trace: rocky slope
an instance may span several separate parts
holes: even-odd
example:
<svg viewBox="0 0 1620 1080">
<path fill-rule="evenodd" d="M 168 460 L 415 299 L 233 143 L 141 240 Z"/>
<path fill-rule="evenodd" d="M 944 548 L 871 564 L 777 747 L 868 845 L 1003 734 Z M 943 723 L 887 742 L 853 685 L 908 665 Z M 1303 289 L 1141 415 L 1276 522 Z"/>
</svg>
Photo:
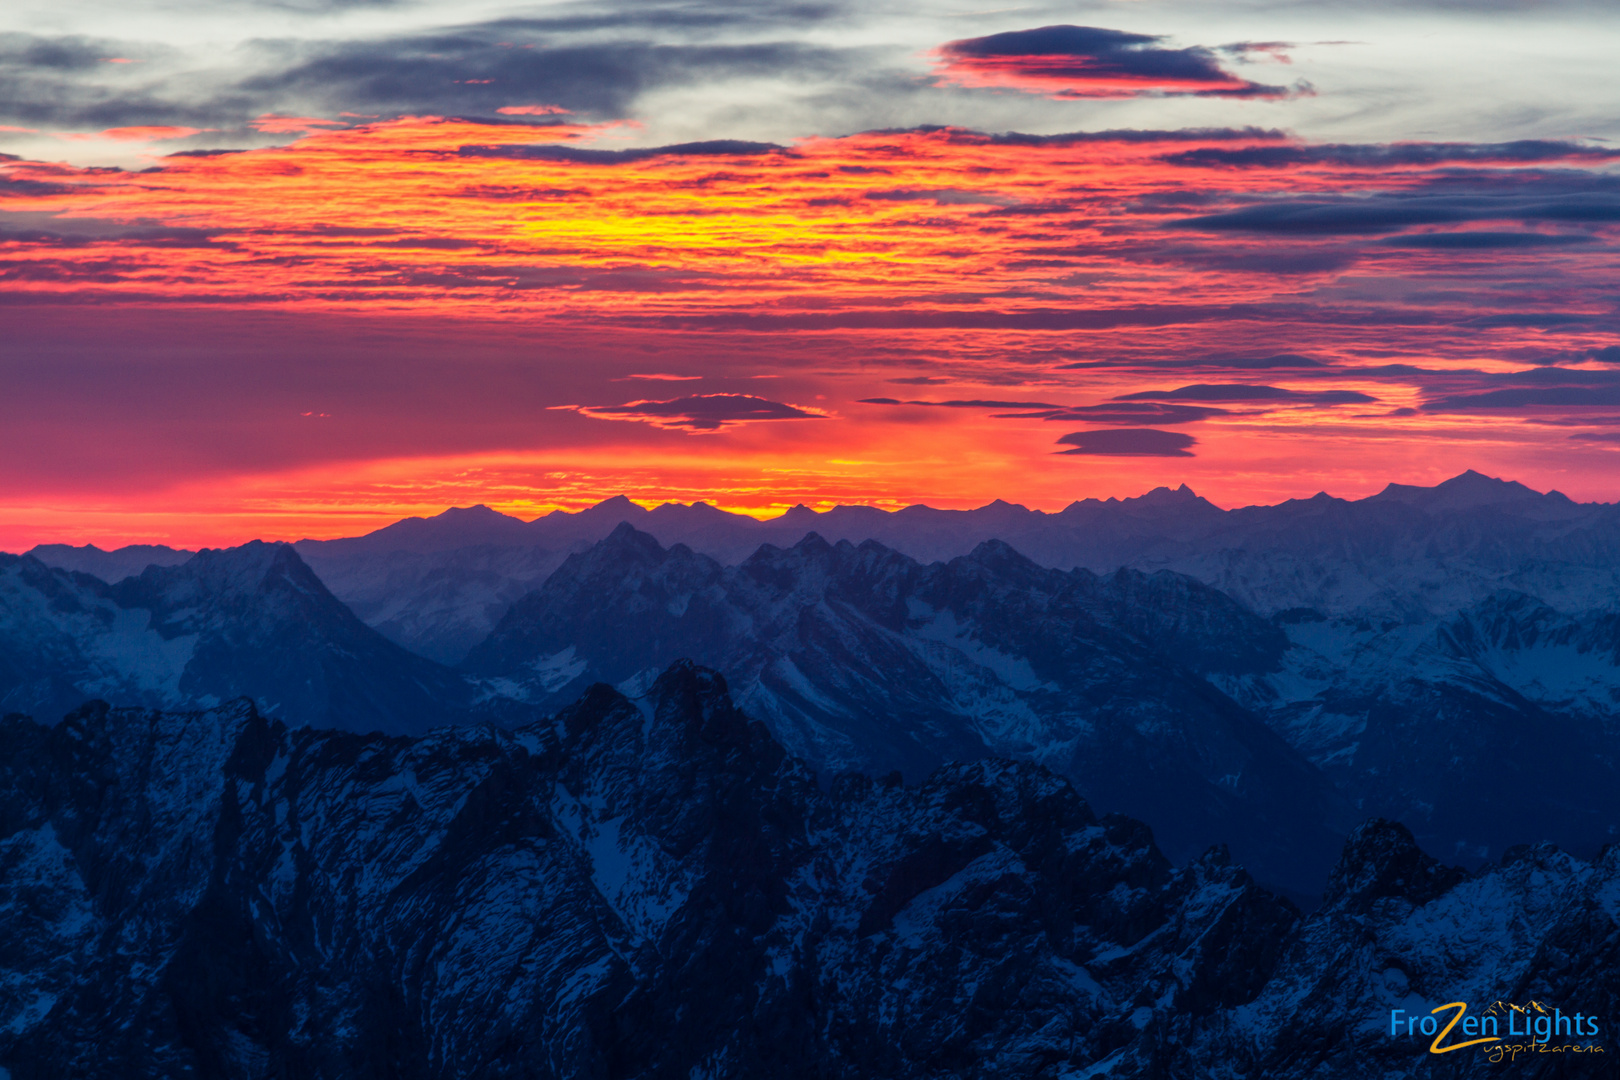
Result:
<svg viewBox="0 0 1620 1080">
<path fill-rule="evenodd" d="M 1303 919 L 1215 850 L 1177 870 L 1157 850 L 1147 829 L 1123 817 L 1097 818 L 1068 784 L 1036 765 L 993 762 L 947 766 L 914 786 L 844 774 L 826 788 L 731 703 L 719 676 L 682 663 L 633 700 L 599 685 L 552 721 L 511 731 L 461 727 L 414 739 L 289 729 L 241 703 L 193 714 L 87 707 L 53 729 L 13 716 L 0 723 L 0 1061 L 16 1080 L 75 1075 L 326 1078 L 577 1077 L 1363 1077 L 1428 1074 L 1423 1047 L 1378 1035 L 1390 1007 L 1527 995 L 1613 1017 L 1620 863 L 1586 864 L 1542 847 L 1474 877 L 1435 865 L 1400 827 L 1375 821 L 1352 836 L 1319 911 Z M 1485 1075 L 1484 1059 L 1456 1054 L 1435 1075 Z"/>
<path fill-rule="evenodd" d="M 435 725 L 499 714 L 500 702 L 479 704 L 466 680 L 385 640 L 335 599 L 288 545 L 254 543 L 233 549 L 203 551 L 178 566 L 154 566 L 113 586 L 90 576 L 53 569 L 28 556 L 0 556 L 0 710 L 28 713 L 50 722 L 89 698 L 157 707 L 209 706 L 240 696 L 252 697 L 268 715 L 293 723 L 414 733 Z"/>
</svg>

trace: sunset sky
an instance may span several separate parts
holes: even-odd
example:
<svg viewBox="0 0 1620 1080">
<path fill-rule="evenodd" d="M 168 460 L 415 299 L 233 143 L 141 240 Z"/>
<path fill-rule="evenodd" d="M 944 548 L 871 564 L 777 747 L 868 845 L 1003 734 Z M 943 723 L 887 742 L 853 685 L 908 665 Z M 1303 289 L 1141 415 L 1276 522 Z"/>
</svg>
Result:
<svg viewBox="0 0 1620 1080">
<path fill-rule="evenodd" d="M 1470 468 L 1587 500 L 1620 501 L 1620 7 L 1556 2 L 1223 3 L 1149 0 L 976 9 L 939 3 L 553 3 L 180 0 L 164 3 L 11 1 L 0 17 L 0 550 L 48 542 L 212 544 L 357 534 L 403 516 L 480 502 L 526 517 L 623 493 L 772 515 L 796 503 L 975 507 L 998 497 L 1043 509 L 1184 482 L 1222 506 L 1437 481 Z"/>
</svg>

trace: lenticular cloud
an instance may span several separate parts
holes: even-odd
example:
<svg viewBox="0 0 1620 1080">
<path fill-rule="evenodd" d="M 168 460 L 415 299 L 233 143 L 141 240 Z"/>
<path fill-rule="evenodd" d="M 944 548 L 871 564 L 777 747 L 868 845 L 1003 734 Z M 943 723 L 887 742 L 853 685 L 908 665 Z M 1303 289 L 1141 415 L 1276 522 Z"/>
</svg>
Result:
<svg viewBox="0 0 1620 1080">
<path fill-rule="evenodd" d="M 1174 95 L 1251 98 L 1285 98 L 1309 91 L 1306 83 L 1290 87 L 1261 85 L 1224 71 L 1211 50 L 1199 47 L 1176 49 L 1162 47 L 1163 37 L 1085 26 L 1055 25 L 950 42 L 937 51 L 945 81 L 967 86 L 1012 88 L 1059 98 L 1119 98 Z"/>
</svg>

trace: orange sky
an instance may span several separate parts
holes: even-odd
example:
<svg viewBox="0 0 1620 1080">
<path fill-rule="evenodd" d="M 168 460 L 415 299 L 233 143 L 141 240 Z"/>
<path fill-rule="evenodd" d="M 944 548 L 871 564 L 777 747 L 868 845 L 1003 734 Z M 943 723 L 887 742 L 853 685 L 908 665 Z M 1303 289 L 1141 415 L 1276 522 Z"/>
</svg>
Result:
<svg viewBox="0 0 1620 1080">
<path fill-rule="evenodd" d="M 308 134 L 285 148 L 160 160 L 151 171 L 91 170 L 24 160 L 0 161 L 0 268 L 9 334 L 0 489 L 0 548 L 50 540 L 198 544 L 353 534 L 406 515 L 481 501 L 525 516 L 625 492 L 645 501 L 701 499 L 762 514 L 803 501 L 972 506 L 1000 497 L 1043 508 L 1184 481 L 1225 506 L 1315 493 L 1370 494 L 1388 481 L 1433 482 L 1471 467 L 1583 498 L 1614 499 L 1620 410 L 1620 335 L 1614 307 L 1614 153 L 1579 144 L 1332 146 L 1251 130 L 1011 138 L 941 128 L 803 140 L 786 147 L 724 143 L 622 152 L 613 125 L 513 125 L 417 118 Z"/>
</svg>

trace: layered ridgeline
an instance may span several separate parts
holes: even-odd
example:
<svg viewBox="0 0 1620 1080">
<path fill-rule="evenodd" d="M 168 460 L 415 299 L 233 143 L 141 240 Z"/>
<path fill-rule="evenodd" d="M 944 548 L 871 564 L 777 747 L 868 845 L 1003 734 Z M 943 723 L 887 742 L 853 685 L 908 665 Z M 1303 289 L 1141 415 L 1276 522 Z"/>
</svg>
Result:
<svg viewBox="0 0 1620 1080">
<path fill-rule="evenodd" d="M 1046 513 L 999 501 L 969 512 L 915 506 L 892 512 L 852 505 L 819 512 L 800 506 L 768 522 L 699 504 L 665 504 L 649 511 L 620 496 L 578 513 L 557 511 L 528 522 L 479 506 L 399 522 L 362 537 L 298 543 L 300 553 L 333 591 L 370 625 L 421 655 L 454 665 L 488 633 L 513 601 L 540 584 L 569 554 L 584 550 L 627 522 L 668 546 L 678 542 L 727 564 L 739 563 L 765 543 L 789 548 L 812 531 L 832 542 L 874 540 L 926 563 L 966 555 L 983 541 L 1000 539 L 1043 566 L 1058 568 L 1174 570 L 1198 577 L 1266 616 L 1300 607 L 1368 622 L 1361 644 L 1376 640 L 1384 623 L 1407 625 L 1446 618 L 1505 589 L 1534 596 L 1569 615 L 1620 602 L 1620 505 L 1575 503 L 1565 497 L 1469 472 L 1431 488 L 1392 484 L 1377 495 L 1359 500 L 1317 497 L 1224 511 L 1185 488 L 1160 488 L 1138 498 L 1077 501 L 1058 513 Z M 146 545 L 105 552 L 90 546 L 44 545 L 29 552 L 47 564 L 114 581 L 154 564 L 182 562 L 190 553 Z"/>
<path fill-rule="evenodd" d="M 1428 1037 L 1389 1036 L 1390 1011 L 1421 1015 L 1446 1002 L 1536 1001 L 1603 1019 L 1596 1042 L 1614 1051 L 1620 855 L 1587 864 L 1545 847 L 1521 851 L 1476 876 L 1438 866 L 1398 826 L 1373 821 L 1351 836 L 1320 909 L 1304 919 L 1215 851 L 1177 869 L 1158 852 L 1147 829 L 1125 817 L 1098 818 L 1068 784 L 1036 765 L 1000 762 L 947 766 L 913 787 L 846 774 L 826 788 L 730 702 L 718 675 L 681 664 L 633 700 L 598 685 L 551 721 L 510 731 L 468 726 L 413 739 L 288 729 L 237 703 L 191 715 L 88 707 L 53 728 L 12 716 L 0 727 L 0 1065 L 16 1080 L 62 1077 L 824 1077 L 1063 1076 L 1335 1078 L 1498 1075 L 1484 1052 L 1427 1055 Z M 1516 1076 L 1573 1075 L 1547 1055 L 1515 1061 Z"/>
<path fill-rule="evenodd" d="M 730 568 L 682 546 L 667 548 L 621 527 L 518 599 L 468 662 L 477 684 L 392 646 L 347 611 L 285 546 L 259 545 L 206 554 L 111 585 L 49 570 L 28 557 L 0 566 L 0 705 L 48 719 L 89 698 L 160 707 L 203 705 L 245 694 L 285 721 L 398 732 L 481 717 L 521 723 L 518 707 L 553 709 L 599 678 L 636 691 L 651 673 L 686 655 L 725 670 L 750 710 L 817 769 L 923 774 L 943 761 L 1000 755 L 1042 762 L 1072 778 L 1097 806 L 1146 819 L 1177 860 L 1225 841 L 1261 879 L 1311 903 L 1346 827 L 1368 814 L 1403 820 L 1427 848 L 1469 866 L 1543 839 L 1587 855 L 1612 838 L 1619 815 L 1620 623 L 1609 606 L 1562 612 L 1540 598 L 1500 588 L 1446 616 L 1357 614 L 1300 605 L 1261 615 L 1217 589 L 1172 572 L 1101 574 L 1044 570 L 999 542 L 933 567 L 877 545 L 802 541 L 789 548 L 766 547 Z M 402 522 L 400 532 L 433 534 L 442 522 Z M 1457 500 L 1466 484 L 1418 494 Z M 1483 491 L 1513 494 L 1515 486 L 1486 482 Z M 494 515 L 498 529 L 528 527 Z"/>
<path fill-rule="evenodd" d="M 1224 511 L 1186 489 L 1158 489 L 1139 498 L 1078 501 L 1050 515 L 999 501 L 973 511 L 952 511 L 916 506 L 893 512 L 853 505 L 818 513 L 802 506 L 768 522 L 698 504 L 642 508 L 621 497 L 579 513 L 554 512 L 527 523 L 482 507 L 452 510 L 432 519 L 408 519 L 359 539 L 299 542 L 299 551 L 338 595 L 386 635 L 422 654 L 453 665 L 492 628 L 510 602 L 536 585 L 569 554 L 584 550 L 625 521 L 668 546 L 680 543 L 729 565 L 740 562 L 765 543 L 789 548 L 812 531 L 831 542 L 874 540 L 925 563 L 967 555 L 981 542 L 1000 539 L 1042 566 L 1058 568 L 1173 570 L 1195 576 L 1266 616 L 1303 606 L 1333 617 L 1369 620 L 1360 644 L 1376 641 L 1385 622 L 1407 625 L 1449 617 L 1503 589 L 1530 594 L 1568 614 L 1620 603 L 1620 505 L 1583 504 L 1470 472 L 1432 488 L 1391 485 L 1376 496 L 1352 501 L 1324 496 Z"/>
<path fill-rule="evenodd" d="M 463 676 L 397 646 L 366 625 L 328 591 L 289 545 L 254 542 L 235 549 L 203 551 L 174 566 L 149 565 L 143 572 L 112 585 L 88 574 L 49 567 L 31 556 L 0 555 L 0 712 L 21 712 L 51 721 L 89 699 L 166 708 L 214 705 L 243 695 L 255 700 L 267 714 L 290 722 L 365 731 L 421 732 L 435 725 L 481 719 L 519 720 L 531 714 L 510 702 L 479 701 Z"/>
<path fill-rule="evenodd" d="M 613 536 L 569 560 L 538 590 L 517 603 L 465 665 L 495 692 L 551 707 L 599 680 L 635 689 L 677 657 L 691 657 L 726 672 L 746 709 L 766 722 L 790 749 L 823 769 L 853 768 L 918 776 L 943 761 L 991 755 L 1037 761 L 1069 777 L 1097 806 L 1145 819 L 1177 860 L 1223 841 L 1266 883 L 1313 897 L 1349 822 L 1371 814 L 1402 820 L 1432 849 L 1471 865 L 1519 844 L 1549 840 L 1588 854 L 1611 840 L 1620 817 L 1618 620 L 1611 614 L 1570 621 L 1537 604 L 1501 595 L 1435 627 L 1386 628 L 1405 652 L 1355 651 L 1356 625 L 1299 610 L 1268 621 L 1198 580 L 1174 573 L 1043 569 L 1000 542 L 986 542 L 968 556 L 926 566 L 873 542 L 831 545 L 813 535 L 787 550 L 766 546 L 734 568 L 622 526 Z M 1353 659 L 1335 667 L 1334 648 Z"/>
<path fill-rule="evenodd" d="M 1036 761 L 1069 777 L 1100 807 L 1143 818 L 1178 860 L 1225 841 L 1261 878 L 1308 894 L 1318 891 L 1350 817 L 1322 775 L 1252 714 L 1210 684 L 1208 672 L 1254 678 L 1277 668 L 1287 641 L 1277 628 L 1192 578 L 1166 573 L 1097 575 L 1042 569 L 1000 542 L 985 543 L 969 556 L 926 566 L 873 542 L 831 545 L 812 534 L 788 550 L 768 546 L 731 568 L 680 545 L 669 548 L 624 524 L 607 539 L 568 560 L 537 590 L 519 601 L 463 665 L 494 693 L 553 709 L 595 682 L 609 682 L 636 694 L 670 663 L 685 657 L 725 672 L 746 711 L 762 720 L 787 748 L 823 771 L 900 772 L 912 782 L 944 763 L 996 756 Z"/>
</svg>

